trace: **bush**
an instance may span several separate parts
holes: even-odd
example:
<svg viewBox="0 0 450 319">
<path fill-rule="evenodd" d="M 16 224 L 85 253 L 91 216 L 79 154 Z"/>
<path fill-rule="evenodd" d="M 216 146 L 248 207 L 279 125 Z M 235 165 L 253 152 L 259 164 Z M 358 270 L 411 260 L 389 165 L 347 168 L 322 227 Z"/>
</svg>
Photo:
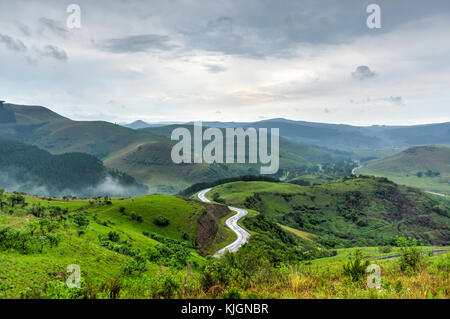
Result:
<svg viewBox="0 0 450 319">
<path fill-rule="evenodd" d="M 177 277 L 173 272 L 170 271 L 165 273 L 161 273 L 159 278 L 158 279 L 157 284 L 158 286 L 156 290 L 156 297 L 167 299 L 171 299 L 175 297 L 179 291 L 181 287 L 181 283 Z"/>
<path fill-rule="evenodd" d="M 113 231 L 110 231 L 108 234 L 108 239 L 113 242 L 119 242 L 120 238 L 120 236 L 117 232 Z"/>
<path fill-rule="evenodd" d="M 225 299 L 242 299 L 242 295 L 240 291 L 236 288 L 231 288 L 231 289 L 224 293 L 223 292 L 222 298 Z"/>
<path fill-rule="evenodd" d="M 158 226 L 165 227 L 163 226 L 168 226 L 170 224 L 170 220 L 163 216 L 160 215 L 154 218 L 154 224 Z"/>
<path fill-rule="evenodd" d="M 392 252 L 392 247 L 390 246 L 382 246 L 378 247 L 379 252 L 382 253 L 388 253 Z"/>
<path fill-rule="evenodd" d="M 0 251 L 12 249 L 24 254 L 29 254 L 37 252 L 41 253 L 46 246 L 54 247 L 58 245 L 60 241 L 60 237 L 58 234 L 50 233 L 55 227 L 54 223 L 47 220 L 43 220 L 38 222 L 30 222 L 25 230 L 18 230 L 8 227 L 0 226 Z"/>
<path fill-rule="evenodd" d="M 218 194 L 217 192 L 213 194 L 213 201 L 219 203 L 225 203 L 225 200 L 221 198 L 219 192 Z"/>
<path fill-rule="evenodd" d="M 146 263 L 145 260 L 138 260 L 134 259 L 129 261 L 122 266 L 122 271 L 124 275 L 132 275 L 137 273 L 139 275 L 146 271 L 147 269 Z"/>
<path fill-rule="evenodd" d="M 354 282 L 360 281 L 365 278 L 366 274 L 366 270 L 370 263 L 369 260 L 363 258 L 362 251 L 358 248 L 351 254 L 349 260 L 343 267 L 344 275 L 350 278 Z"/>
<path fill-rule="evenodd" d="M 403 237 L 399 237 L 397 241 L 397 246 L 399 247 L 400 251 L 399 265 L 401 270 L 408 273 L 411 273 L 418 269 L 421 265 L 424 257 L 422 251 L 417 246 L 417 240 L 415 239 L 409 240 Z"/>
<path fill-rule="evenodd" d="M 137 214 L 133 212 L 131 215 L 131 219 L 136 221 L 140 223 L 143 222 L 143 218 L 142 216 Z"/>
</svg>

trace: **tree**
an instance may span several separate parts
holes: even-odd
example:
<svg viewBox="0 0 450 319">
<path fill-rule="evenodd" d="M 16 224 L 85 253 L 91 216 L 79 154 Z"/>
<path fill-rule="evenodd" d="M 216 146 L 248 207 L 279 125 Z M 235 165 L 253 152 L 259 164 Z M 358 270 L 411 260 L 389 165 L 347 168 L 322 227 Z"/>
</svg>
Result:
<svg viewBox="0 0 450 319">
<path fill-rule="evenodd" d="M 78 229 L 78 234 L 79 236 L 83 234 L 85 231 L 90 222 L 88 218 L 86 217 L 85 213 L 79 212 L 77 212 L 73 217 L 73 221 L 76 225 Z"/>
</svg>

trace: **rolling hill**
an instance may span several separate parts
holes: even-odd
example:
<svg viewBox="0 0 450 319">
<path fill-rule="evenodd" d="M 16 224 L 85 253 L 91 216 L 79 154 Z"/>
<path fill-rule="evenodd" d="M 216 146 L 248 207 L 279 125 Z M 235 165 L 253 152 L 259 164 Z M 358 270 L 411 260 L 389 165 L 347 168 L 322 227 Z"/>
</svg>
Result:
<svg viewBox="0 0 450 319">
<path fill-rule="evenodd" d="M 154 278 L 156 272 L 160 276 L 173 269 L 169 274 L 186 273 L 185 267 L 189 264 L 193 271 L 198 272 L 201 265 L 205 263 L 203 256 L 214 252 L 234 239 L 220 220 L 229 215 L 230 211 L 224 206 L 206 204 L 180 197 L 159 195 L 143 196 L 130 199 L 65 200 L 57 199 L 48 200 L 40 197 L 23 196 L 18 199 L 17 195 L 0 193 L 0 222 L 0 298 L 75 298 L 81 291 L 69 290 L 61 279 L 65 276 L 67 266 L 75 263 L 80 267 L 84 283 L 102 290 L 107 290 L 119 280 L 131 278 L 139 272 L 145 273 Z M 154 221 L 163 217 L 168 221 L 168 225 L 159 225 Z M 136 267 L 136 261 L 140 259 L 141 268 Z M 91 293 L 83 298 L 94 298 Z M 115 298 L 110 295 L 104 295 L 103 298 Z"/>
<path fill-rule="evenodd" d="M 16 140 L 29 144 L 33 144 L 54 154 L 60 154 L 70 152 L 81 152 L 90 154 L 102 159 L 112 153 L 131 145 L 151 141 L 158 141 L 162 138 L 149 132 L 134 130 L 110 123 L 101 121 L 74 121 L 64 117 L 44 107 L 36 106 L 28 106 L 8 104 L 3 104 L 2 109 L 12 115 L 9 119 L 0 122 L 0 137 Z"/>
<path fill-rule="evenodd" d="M 421 146 L 411 148 L 392 156 L 371 161 L 356 171 L 359 174 L 381 176 L 387 177 L 397 183 L 417 187 L 430 191 L 450 195 L 450 147 L 440 146 Z"/>
<path fill-rule="evenodd" d="M 343 247 L 381 245 L 391 245 L 397 236 L 415 237 L 423 242 L 442 245 L 450 242 L 450 214 L 449 201 L 421 192 L 420 190 L 397 185 L 384 178 L 361 177 L 347 179 L 314 186 L 301 186 L 288 183 L 253 182 L 233 182 L 214 187 L 207 195 L 211 198 L 217 196 L 227 204 L 251 209 L 261 212 L 264 216 L 284 225 L 319 236 L 322 244 L 333 247 Z"/>
<path fill-rule="evenodd" d="M 93 155 L 103 160 L 106 166 L 120 170 L 134 177 L 139 182 L 148 186 L 152 192 L 174 194 L 194 183 L 241 175 L 259 174 L 259 165 L 235 164 L 237 165 L 215 164 L 177 165 L 172 162 L 170 156 L 171 148 L 176 143 L 170 140 L 170 132 L 181 125 L 173 125 L 136 130 L 101 121 L 74 121 L 59 115 L 44 107 L 5 104 L 1 106 L 5 115 L 0 123 L 0 136 L 37 146 L 54 154 L 61 154 L 69 152 L 81 152 Z M 349 160 L 350 153 L 333 151 L 322 148 L 298 144 L 282 138 L 280 142 L 280 166 L 283 170 L 309 166 L 316 163 L 323 162 Z M 191 131 L 193 126 L 187 126 Z"/>
<path fill-rule="evenodd" d="M 170 154 L 174 142 L 169 140 L 172 130 L 181 127 L 187 128 L 193 134 L 193 125 L 171 125 L 169 126 L 148 128 L 139 130 L 166 138 L 168 142 L 149 142 L 130 147 L 110 155 L 104 161 L 106 165 L 126 172 L 133 176 L 140 182 L 150 187 L 152 191 L 175 194 L 194 183 L 212 181 L 228 177 L 244 175 L 259 175 L 261 164 L 229 164 L 225 163 L 203 164 L 173 164 Z M 332 151 L 322 148 L 298 144 L 280 137 L 280 174 L 285 170 L 291 170 L 311 166 L 318 163 L 333 162 L 350 160 L 350 153 L 338 151 Z M 204 140 L 203 146 L 209 143 Z M 203 126 L 203 130 L 208 128 Z"/>
<path fill-rule="evenodd" d="M 149 187 L 152 192 L 174 194 L 194 183 L 210 181 L 233 176 L 258 174 L 260 165 L 234 164 L 209 164 L 176 165 L 170 161 L 170 152 L 174 142 L 169 139 L 173 129 L 182 126 L 192 130 L 192 125 L 172 125 L 139 129 L 133 129 L 102 121 L 74 121 L 58 114 L 44 107 L 7 104 L 1 104 L 0 137 L 35 145 L 54 154 L 63 154 L 69 152 L 80 152 L 90 154 L 104 161 L 106 166 L 123 171 Z M 361 157 L 360 152 L 374 154 L 378 157 L 377 153 L 366 149 L 378 146 L 385 155 L 387 148 L 397 147 L 401 149 L 411 144 L 434 141 L 438 143 L 448 143 L 449 123 L 404 127 L 375 126 L 371 127 L 356 127 L 348 125 L 342 125 L 293 121 L 282 119 L 274 119 L 251 123 L 237 123 L 205 122 L 203 127 L 231 127 L 280 128 L 280 174 L 285 174 L 289 171 L 307 168 L 317 164 L 347 161 Z"/>
</svg>

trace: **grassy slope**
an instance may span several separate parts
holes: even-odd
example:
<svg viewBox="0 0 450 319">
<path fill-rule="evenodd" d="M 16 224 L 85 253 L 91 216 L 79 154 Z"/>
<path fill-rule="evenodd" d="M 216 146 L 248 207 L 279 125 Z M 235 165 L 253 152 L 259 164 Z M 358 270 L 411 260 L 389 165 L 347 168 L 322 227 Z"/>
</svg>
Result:
<svg viewBox="0 0 450 319">
<path fill-rule="evenodd" d="M 81 267 L 82 277 L 92 285 L 106 283 L 121 275 L 122 266 L 133 258 L 108 250 L 100 245 L 98 236 L 113 231 L 119 233 L 122 239 L 130 241 L 135 247 L 144 251 L 158 244 L 158 242 L 144 235 L 143 231 L 157 233 L 166 237 L 183 241 L 183 233 L 187 233 L 195 241 L 197 222 L 200 215 L 212 206 L 173 196 L 153 195 L 129 199 L 112 198 L 112 205 L 104 205 L 97 201 L 92 205 L 86 200 L 72 200 L 46 199 L 26 196 L 27 207 L 23 208 L 16 207 L 13 215 L 0 211 L 0 226 L 8 226 L 18 229 L 24 229 L 28 223 L 38 219 L 28 214 L 26 209 L 34 204 L 39 204 L 44 207 L 56 207 L 67 208 L 69 212 L 80 211 L 87 211 L 90 223 L 85 234 L 79 237 L 70 221 L 68 227 L 57 231 L 61 238 L 60 244 L 54 248 L 45 248 L 43 252 L 24 255 L 14 251 L 0 251 L 0 297 L 33 297 L 33 290 L 40 290 L 48 284 L 58 279 L 52 273 L 56 271 L 64 274 L 66 267 L 71 264 L 76 264 Z M 224 229 L 224 225 L 220 223 L 218 233 L 213 244 L 209 249 L 211 254 L 231 241 L 235 238 Z M 153 218 L 158 215 L 162 215 L 170 219 L 170 226 L 160 227 L 153 224 Z M 157 270 L 160 266 L 148 262 L 148 275 Z M 133 212 L 143 217 L 143 222 L 139 223 L 129 217 Z M 196 253 L 191 257 L 198 265 L 202 263 L 203 258 Z M 121 214 L 118 207 L 124 207 L 125 211 Z"/>
<path fill-rule="evenodd" d="M 417 187 L 426 190 L 450 195 L 450 147 L 440 146 L 422 146 L 420 147 L 415 147 L 389 157 L 372 161 L 365 166 L 357 170 L 358 174 L 381 176 L 387 177 L 397 183 Z M 434 177 L 423 176 L 419 178 L 416 173 L 421 172 L 425 173 L 428 169 L 436 172 L 440 172 L 440 176 Z"/>
<path fill-rule="evenodd" d="M 371 178 L 357 178 L 348 180 L 316 186 L 307 187 L 284 183 L 254 182 L 242 182 L 230 183 L 218 186 L 207 194 L 211 197 L 217 192 L 228 203 L 238 206 L 254 208 L 271 217 L 282 224 L 319 235 L 324 244 L 332 245 L 360 246 L 386 243 L 390 242 L 397 236 L 403 235 L 417 237 L 429 242 L 444 244 L 448 243 L 449 233 L 449 218 L 442 214 L 448 213 L 448 201 L 434 196 L 425 194 L 417 190 L 398 186 L 387 181 Z M 441 214 L 434 212 L 438 207 L 442 210 Z"/>
<path fill-rule="evenodd" d="M 7 123 L 0 123 L 0 135 L 4 137 L 13 139 L 36 145 L 44 149 L 53 153 L 58 154 L 69 152 L 84 152 L 103 158 L 128 146 L 138 143 L 153 141 L 161 141 L 163 138 L 150 132 L 138 131 L 110 123 L 101 121 L 73 121 L 62 116 L 46 108 L 37 106 L 26 106 L 7 104 L 6 107 L 13 111 L 15 115 L 15 122 Z"/>
</svg>

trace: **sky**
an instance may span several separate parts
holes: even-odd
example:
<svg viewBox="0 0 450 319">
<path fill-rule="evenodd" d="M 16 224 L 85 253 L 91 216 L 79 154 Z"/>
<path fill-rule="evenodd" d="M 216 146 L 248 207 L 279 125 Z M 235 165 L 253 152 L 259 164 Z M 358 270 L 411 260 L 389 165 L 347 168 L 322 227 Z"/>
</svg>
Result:
<svg viewBox="0 0 450 319">
<path fill-rule="evenodd" d="M 185 121 L 255 121 L 274 118 L 359 125 L 404 125 L 450 121 L 450 0 L 375 0 L 367 1 L 345 0 L 226 0 L 173 0 L 169 1 L 125 0 L 70 1 L 58 0 L 0 0 L 0 99 L 11 103 L 45 106 L 67 117 L 78 120 L 104 120 L 112 122 L 130 122 L 138 119 L 150 122 Z M 368 4 L 376 4 L 380 7 L 381 28 L 368 28 Z M 66 11 L 70 4 L 79 5 L 81 28 L 69 28 L 67 22 L 72 13 Z"/>
</svg>

